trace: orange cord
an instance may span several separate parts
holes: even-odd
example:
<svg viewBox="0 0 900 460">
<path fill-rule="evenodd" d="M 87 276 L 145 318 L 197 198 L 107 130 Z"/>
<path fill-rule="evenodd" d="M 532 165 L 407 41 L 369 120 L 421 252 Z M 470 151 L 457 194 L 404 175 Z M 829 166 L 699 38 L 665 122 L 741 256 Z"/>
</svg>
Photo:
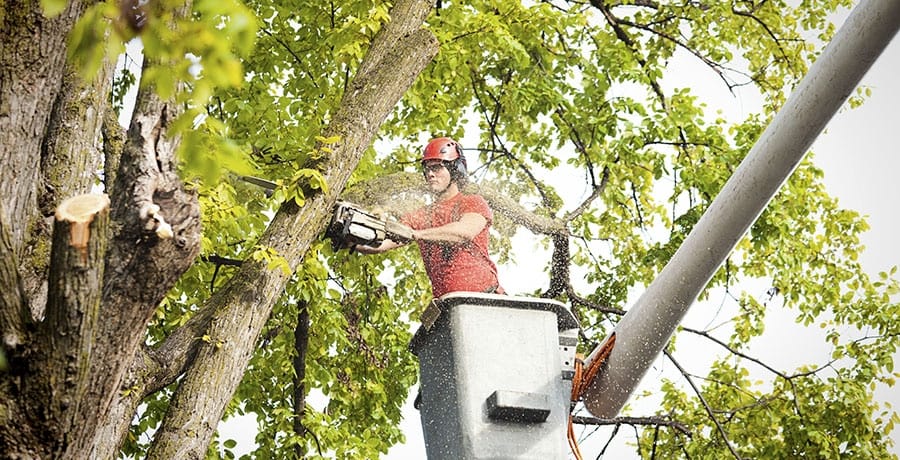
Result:
<svg viewBox="0 0 900 460">
<path fill-rule="evenodd" d="M 578 386 L 579 393 L 577 395 L 573 394 L 573 402 L 580 400 L 584 392 L 592 382 L 598 373 L 603 364 L 608 358 L 615 344 L 616 336 L 613 332 L 601 346 L 595 357 L 591 363 L 590 367 L 582 372 L 582 376 Z"/>
<path fill-rule="evenodd" d="M 568 423 L 567 436 L 570 447 L 573 453 L 576 460 L 583 460 L 583 458 L 578 445 L 575 437 L 571 413 L 568 418 Z"/>
<path fill-rule="evenodd" d="M 580 391 L 583 368 L 583 362 L 580 357 L 576 357 L 574 369 L 574 375 L 572 381 L 572 390 L 571 399 L 573 403 L 580 397 Z M 571 412 L 568 416 L 567 437 L 570 448 L 576 460 L 583 460 L 574 431 Z"/>
<path fill-rule="evenodd" d="M 571 401 L 573 408 L 575 403 L 581 400 L 584 392 L 590 385 L 598 373 L 602 365 L 609 356 L 615 343 L 615 333 L 612 333 L 609 337 L 602 345 L 588 369 L 585 372 L 583 360 L 576 356 L 572 383 Z M 571 412 L 568 417 L 567 437 L 569 445 L 574 455 L 576 460 L 583 460 L 574 432 L 572 417 Z"/>
</svg>

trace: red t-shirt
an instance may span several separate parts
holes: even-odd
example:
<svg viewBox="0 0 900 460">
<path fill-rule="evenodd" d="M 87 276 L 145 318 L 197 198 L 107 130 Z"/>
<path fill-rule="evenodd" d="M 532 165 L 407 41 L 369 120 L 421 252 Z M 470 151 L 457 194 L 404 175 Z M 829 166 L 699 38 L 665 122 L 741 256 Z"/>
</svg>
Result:
<svg viewBox="0 0 900 460">
<path fill-rule="evenodd" d="M 402 222 L 414 229 L 420 229 L 437 227 L 459 220 L 464 213 L 476 213 L 482 215 L 488 222 L 472 241 L 465 243 L 439 243 L 418 241 L 419 249 L 432 285 L 433 297 L 439 297 L 449 292 L 459 291 L 482 292 L 493 292 L 500 289 L 495 265 L 488 255 L 489 228 L 492 222 L 492 212 L 484 198 L 478 195 L 467 195 L 461 193 L 445 201 L 439 202 L 412 212 L 401 218 Z"/>
</svg>

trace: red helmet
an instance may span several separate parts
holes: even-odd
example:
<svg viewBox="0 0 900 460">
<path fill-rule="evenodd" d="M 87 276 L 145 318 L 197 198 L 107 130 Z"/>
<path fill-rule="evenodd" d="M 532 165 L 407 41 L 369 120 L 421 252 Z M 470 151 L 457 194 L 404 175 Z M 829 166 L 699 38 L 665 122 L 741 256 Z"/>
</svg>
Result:
<svg viewBox="0 0 900 460">
<path fill-rule="evenodd" d="M 429 160 L 437 160 L 452 161 L 462 156 L 462 148 L 457 142 L 450 138 L 444 137 L 440 137 L 430 141 L 425 148 L 422 162 Z"/>
<path fill-rule="evenodd" d="M 466 183 L 468 174 L 466 160 L 462 148 L 459 143 L 448 137 L 442 137 L 431 140 L 425 147 L 422 159 L 422 163 L 431 160 L 442 160 L 451 174 L 451 178 L 458 181 L 461 187 Z"/>
</svg>

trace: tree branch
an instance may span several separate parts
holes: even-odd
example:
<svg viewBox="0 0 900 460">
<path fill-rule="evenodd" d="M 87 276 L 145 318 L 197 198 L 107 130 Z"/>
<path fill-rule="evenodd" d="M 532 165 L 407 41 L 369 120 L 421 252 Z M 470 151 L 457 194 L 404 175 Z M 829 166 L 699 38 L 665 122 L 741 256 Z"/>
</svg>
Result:
<svg viewBox="0 0 900 460">
<path fill-rule="evenodd" d="M 100 387 L 108 377 L 89 372 L 97 356 L 95 343 L 101 323 L 100 308 L 101 291 L 100 286 L 104 271 L 109 211 L 109 200 L 107 195 L 78 195 L 63 201 L 56 210 L 52 238 L 51 260 L 46 318 L 39 326 L 38 334 L 44 338 L 43 343 L 54 344 L 38 357 L 35 367 L 48 373 L 48 379 L 33 379 L 38 387 L 32 390 L 43 390 L 54 397 L 46 399 L 50 419 L 62 422 L 48 425 L 49 436 L 69 436 L 74 442 L 56 444 L 60 450 L 53 452 L 54 458 L 71 458 L 90 444 L 98 421 L 95 416 L 96 406 L 78 404 L 87 390 Z M 53 434 L 54 427 L 62 431 Z M 48 388 L 42 388 L 45 381 Z"/>
<path fill-rule="evenodd" d="M 786 374 L 771 367 L 760 360 L 749 356 L 732 347 L 720 340 L 714 337 L 705 331 L 701 331 L 686 327 L 682 327 L 682 330 L 704 337 L 716 343 L 724 348 L 734 355 L 751 361 L 761 366 L 772 373 L 786 380 L 790 380 Z"/>
<path fill-rule="evenodd" d="M 305 414 L 306 404 L 305 400 L 306 394 L 306 359 L 309 340 L 310 316 L 306 301 L 299 301 L 298 308 L 297 322 L 294 332 L 294 352 L 293 365 L 294 371 L 292 401 L 294 413 L 293 424 L 294 433 L 300 437 L 304 437 L 309 431 L 303 424 L 303 418 Z M 302 445 L 298 443 L 295 447 L 296 458 L 303 458 L 306 453 Z M 322 455 L 320 448 L 318 455 Z"/>
<path fill-rule="evenodd" d="M 626 312 L 623 310 L 616 308 L 598 304 L 587 299 L 577 295 L 572 289 L 568 293 L 569 299 L 573 304 L 580 305 L 599 312 L 609 314 L 613 314 L 619 316 L 623 316 Z"/>
<path fill-rule="evenodd" d="M 713 410 L 703 396 L 700 390 L 695 384 L 689 375 L 674 358 L 668 350 L 664 349 L 664 353 L 676 367 L 692 388 L 706 411 L 710 419 L 715 425 L 724 442 L 735 459 L 741 460 L 741 456 L 736 450 L 729 439 L 727 434 L 715 415 Z"/>
<path fill-rule="evenodd" d="M 356 75 L 345 92 L 339 108 L 322 134 L 323 138 L 337 137 L 338 141 L 327 146 L 331 152 L 319 167 L 328 185 L 327 192 L 310 194 L 302 208 L 292 201 L 283 204 L 258 242 L 259 246 L 272 250 L 288 265 L 288 270 L 270 269 L 265 261 L 244 261 L 236 274 L 201 309 L 214 312 L 205 335 L 210 341 L 201 343 L 194 363 L 183 377 L 148 454 L 148 458 L 199 458 L 204 456 L 217 424 L 243 375 L 262 329 L 290 277 L 327 221 L 333 206 L 366 148 L 391 110 L 439 49 L 435 36 L 421 28 L 421 20 L 400 17 L 401 11 L 423 20 L 432 5 L 426 0 L 402 0 L 395 3 L 391 13 L 393 26 L 382 28 Z M 209 385 L 209 377 L 218 376 L 215 385 Z"/>
<path fill-rule="evenodd" d="M 692 437 L 692 433 L 688 427 L 682 423 L 665 417 L 656 416 L 642 417 L 617 417 L 610 419 L 580 416 L 573 416 L 572 420 L 574 424 L 586 425 L 603 426 L 614 425 L 618 427 L 622 425 L 667 427 L 676 430 L 689 437 Z"/>
</svg>

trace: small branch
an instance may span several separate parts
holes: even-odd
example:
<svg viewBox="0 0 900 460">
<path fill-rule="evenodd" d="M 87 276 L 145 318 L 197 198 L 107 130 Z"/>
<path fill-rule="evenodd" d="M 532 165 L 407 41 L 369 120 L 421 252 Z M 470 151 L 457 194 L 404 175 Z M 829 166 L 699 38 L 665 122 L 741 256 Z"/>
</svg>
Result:
<svg viewBox="0 0 900 460">
<path fill-rule="evenodd" d="M 634 204 L 637 215 L 637 225 L 641 230 L 645 230 L 645 225 L 643 215 L 639 198 L 637 194 L 637 190 L 634 183 L 632 181 L 631 185 L 632 191 L 631 197 Z"/>
<path fill-rule="evenodd" d="M 273 40 L 284 49 L 292 56 L 296 66 L 301 68 L 303 73 L 307 76 L 307 81 L 311 82 L 314 87 L 318 90 L 319 86 L 314 76 L 310 71 L 306 61 L 293 50 L 290 45 L 271 32 L 268 28 L 261 27 L 259 30 Z"/>
<path fill-rule="evenodd" d="M 624 310 L 595 303 L 576 294 L 573 290 L 569 290 L 568 293 L 569 300 L 574 304 L 580 305 L 599 312 L 609 314 L 614 314 L 622 317 L 626 312 Z"/>
<path fill-rule="evenodd" d="M 570 222 L 575 218 L 583 213 L 590 205 L 594 201 L 602 195 L 608 183 L 610 175 L 610 170 L 608 167 L 604 167 L 601 176 L 600 183 L 594 185 L 591 195 L 587 198 L 576 208 L 564 216 L 562 220 L 566 222 Z"/>
<path fill-rule="evenodd" d="M 610 419 L 580 416 L 573 416 L 572 420 L 574 424 L 599 426 L 614 425 L 617 427 L 622 425 L 639 426 L 647 426 L 666 427 L 671 428 L 689 437 L 693 436 L 690 429 L 682 423 L 665 417 L 654 416 L 644 417 L 617 417 Z"/>
<path fill-rule="evenodd" d="M 781 44 L 783 40 L 778 38 L 767 24 L 756 16 L 753 12 L 741 11 L 732 7 L 732 11 L 735 15 L 748 18 L 759 25 L 773 41 L 781 54 L 782 59 L 789 61 L 787 54 Z"/>
<path fill-rule="evenodd" d="M 244 262 L 241 260 L 233 259 L 220 256 L 216 255 L 211 255 L 209 256 L 202 256 L 201 259 L 202 261 L 212 263 L 218 266 L 232 266 L 239 267 Z"/>
<path fill-rule="evenodd" d="M 707 332 L 693 329 L 686 327 L 682 327 L 682 330 L 704 337 L 716 343 L 724 348 L 734 355 L 751 361 L 761 366 L 767 370 L 786 380 L 790 380 L 790 378 L 785 374 L 769 366 L 758 359 L 749 356 L 737 350 L 720 340 L 714 337 Z"/>
<path fill-rule="evenodd" d="M 748 360 L 755 363 L 781 378 L 788 382 L 796 395 L 796 388 L 794 383 L 794 379 L 816 374 L 821 371 L 830 367 L 836 360 L 834 359 L 825 364 L 820 366 L 815 369 L 809 371 L 788 375 L 771 367 L 760 360 L 752 357 L 735 349 L 722 341 L 714 337 L 707 332 L 695 330 L 683 326 L 682 330 L 704 337 L 714 342 L 727 350 L 734 355 Z M 796 400 L 794 400 L 795 409 L 799 415 L 802 411 Z"/>
<path fill-rule="evenodd" d="M 544 185 L 525 164 L 513 155 L 505 146 L 500 135 L 497 130 L 497 126 L 502 110 L 502 105 L 499 97 L 494 95 L 488 91 L 484 91 L 493 103 L 494 109 L 492 114 L 482 111 L 485 122 L 489 126 L 490 137 L 492 144 L 498 144 L 500 148 L 493 148 L 492 151 L 502 154 L 502 157 L 508 158 L 528 179 L 532 183 L 541 199 L 542 204 L 548 208 L 551 208 L 551 200 Z M 488 105 L 483 98 L 475 81 L 483 81 L 483 79 L 473 79 L 472 88 L 476 98 L 479 102 L 478 107 L 487 107 Z M 503 81 L 504 85 L 511 81 L 512 74 L 510 69 Z M 478 75 L 477 69 L 471 69 L 472 75 Z"/>
<path fill-rule="evenodd" d="M 730 441 L 727 434 L 715 415 L 713 410 L 703 396 L 700 390 L 689 375 L 674 358 L 669 351 L 664 349 L 664 354 L 676 367 L 692 388 L 705 409 L 709 417 L 716 427 L 723 440 L 734 457 L 736 459 L 741 460 L 742 458 Z"/>
</svg>

